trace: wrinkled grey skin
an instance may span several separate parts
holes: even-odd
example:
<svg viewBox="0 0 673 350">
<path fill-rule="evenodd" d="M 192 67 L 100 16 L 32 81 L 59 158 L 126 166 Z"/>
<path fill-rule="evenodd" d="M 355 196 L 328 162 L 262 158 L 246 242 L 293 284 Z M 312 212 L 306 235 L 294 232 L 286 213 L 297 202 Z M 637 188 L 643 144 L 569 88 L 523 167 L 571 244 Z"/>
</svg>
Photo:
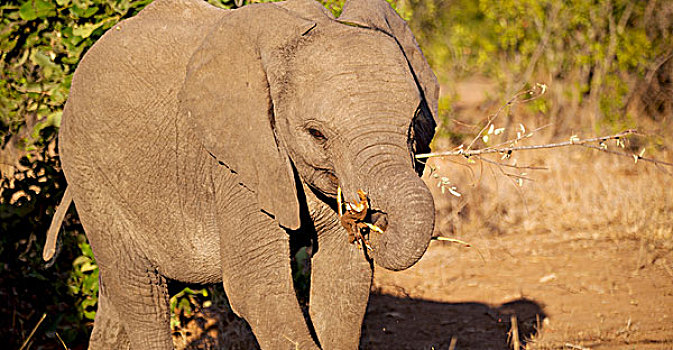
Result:
<svg viewBox="0 0 673 350">
<path fill-rule="evenodd" d="M 247 320 L 263 349 L 357 349 L 371 282 L 373 264 L 395 270 L 409 268 L 424 254 L 434 227 L 434 207 L 431 195 L 419 177 L 424 165 L 414 162 L 413 154 L 426 151 L 434 133 L 438 86 L 409 29 L 384 0 L 350 0 L 337 20 L 315 1 L 303 0 L 253 5 L 227 12 L 196 0 L 157 0 L 138 15 L 115 26 L 87 53 L 75 74 L 59 137 L 62 164 L 75 203 L 100 268 L 101 288 L 98 311 L 90 344 L 90 349 L 172 349 L 166 280 L 171 279 L 191 283 L 222 283 L 235 313 Z M 335 202 L 338 184 L 342 187 L 346 200 L 355 201 L 358 188 L 368 192 L 372 208 L 385 214 L 376 216 L 374 222 L 387 227 L 384 234 L 370 233 L 372 251 L 368 256 L 351 243 L 337 216 Z M 315 230 L 310 296 L 310 326 L 304 320 L 291 280 L 289 236 Z"/>
</svg>

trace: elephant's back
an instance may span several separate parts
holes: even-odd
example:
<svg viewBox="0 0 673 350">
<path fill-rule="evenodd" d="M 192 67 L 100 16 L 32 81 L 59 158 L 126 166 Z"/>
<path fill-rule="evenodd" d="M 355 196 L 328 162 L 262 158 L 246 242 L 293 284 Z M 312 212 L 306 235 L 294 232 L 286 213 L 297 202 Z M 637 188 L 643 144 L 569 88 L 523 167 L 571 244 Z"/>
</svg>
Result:
<svg viewBox="0 0 673 350">
<path fill-rule="evenodd" d="M 64 113 L 60 137 L 63 156 L 83 156 L 92 160 L 104 158 L 108 164 L 116 169 L 122 169 L 133 153 L 149 155 L 160 161 L 153 152 L 166 146 L 166 137 L 174 127 L 177 110 L 177 94 L 184 79 L 187 62 L 212 26 L 225 12 L 199 0 L 157 0 L 134 17 L 123 21 L 113 27 L 86 53 L 74 75 L 69 97 Z M 80 150 L 86 154 L 77 155 Z"/>
<path fill-rule="evenodd" d="M 69 98 L 65 108 L 59 138 L 59 148 L 64 171 L 69 185 L 73 187 L 75 202 L 88 234 L 91 228 L 103 227 L 118 214 L 115 210 L 125 210 L 130 216 L 125 220 L 134 221 L 139 246 L 150 245 L 161 247 L 144 253 L 149 257 L 159 260 L 163 251 L 169 251 L 189 239 L 189 234 L 173 234 L 180 229 L 201 233 L 205 230 L 198 222 L 202 220 L 193 205 L 184 201 L 185 191 L 208 192 L 204 184 L 209 174 L 185 167 L 186 159 L 201 170 L 208 166 L 207 160 L 198 155 L 198 145 L 189 142 L 190 134 L 178 118 L 177 95 L 182 85 L 188 61 L 210 29 L 227 11 L 213 7 L 200 0 L 157 0 L 135 16 L 112 27 L 86 54 L 74 75 Z M 209 265 L 209 261 L 201 262 L 196 255 L 196 264 Z M 118 208 L 106 210 L 106 205 Z M 148 231 L 161 230 L 159 234 Z M 151 236 L 152 241 L 142 241 Z"/>
</svg>

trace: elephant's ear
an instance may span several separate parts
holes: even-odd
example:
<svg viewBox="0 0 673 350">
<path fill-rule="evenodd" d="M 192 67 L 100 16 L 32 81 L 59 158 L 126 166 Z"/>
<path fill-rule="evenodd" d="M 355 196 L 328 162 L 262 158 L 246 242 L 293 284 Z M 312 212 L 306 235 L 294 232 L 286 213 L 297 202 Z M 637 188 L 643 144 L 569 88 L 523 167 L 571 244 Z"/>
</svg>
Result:
<svg viewBox="0 0 673 350">
<path fill-rule="evenodd" d="M 408 25 L 385 0 L 348 0 L 344 6 L 338 21 L 347 24 L 353 24 L 379 30 L 395 38 L 402 49 L 409 63 L 413 70 L 418 83 L 422 89 L 429 108 L 436 122 L 438 108 L 439 86 L 436 77 L 420 49 Z"/>
<path fill-rule="evenodd" d="M 203 147 L 224 166 L 240 176 L 241 184 L 255 193 L 262 209 L 275 217 L 281 226 L 296 230 L 300 225 L 299 207 L 292 165 L 281 139 L 276 133 L 273 101 L 271 97 L 267 70 L 274 69 L 271 57 L 314 27 L 316 23 L 299 18 L 287 10 L 271 4 L 259 4 L 247 6 L 231 12 L 217 24 L 191 58 L 182 91 L 179 96 L 181 112 L 202 142 Z"/>
</svg>

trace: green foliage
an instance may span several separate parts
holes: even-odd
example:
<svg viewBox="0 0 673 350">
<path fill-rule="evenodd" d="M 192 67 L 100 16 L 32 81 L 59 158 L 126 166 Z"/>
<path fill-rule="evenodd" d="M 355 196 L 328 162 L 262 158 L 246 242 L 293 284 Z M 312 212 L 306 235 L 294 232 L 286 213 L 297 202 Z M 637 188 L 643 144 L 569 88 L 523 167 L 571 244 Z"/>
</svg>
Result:
<svg viewBox="0 0 673 350">
<path fill-rule="evenodd" d="M 9 135 L 22 135 L 19 144 L 33 152 L 39 134 L 39 130 L 47 125 L 59 126 L 63 104 L 66 99 L 75 67 L 86 51 L 105 31 L 123 18 L 132 16 L 148 3 L 148 0 L 130 1 L 85 0 L 81 1 L 61 0 L 56 1 L 42 0 L 19 1 L 11 0 L 0 7 L 2 18 L 0 29 L 0 49 L 2 53 L 0 64 L 0 135 L 3 146 L 9 141 Z"/>
<path fill-rule="evenodd" d="M 169 307 L 171 311 L 170 327 L 174 331 L 183 326 L 194 317 L 195 313 L 201 306 L 205 307 L 209 307 L 212 303 L 209 298 L 208 288 L 205 288 L 196 290 L 186 287 L 169 299 Z"/>
<path fill-rule="evenodd" d="M 70 293 L 77 298 L 77 304 L 80 318 L 83 319 L 93 320 L 95 317 L 99 286 L 98 282 L 99 274 L 99 270 L 94 257 L 90 246 L 86 241 L 84 236 L 81 235 L 77 238 L 81 241 L 78 243 L 81 253 L 72 263 L 73 269 L 68 282 L 70 289 Z"/>
<path fill-rule="evenodd" d="M 673 22 L 670 18 L 671 4 L 667 2 L 615 0 L 597 2 L 586 0 L 555 1 L 551 0 L 479 0 L 433 0 L 411 2 L 414 9 L 411 23 L 426 54 L 444 84 L 475 74 L 482 74 L 498 80 L 501 100 L 538 79 L 557 85 L 576 85 L 577 92 L 573 98 L 559 103 L 577 103 L 595 106 L 600 117 L 593 121 L 611 127 L 628 124 L 627 105 L 645 74 L 654 68 L 652 63 L 668 55 L 673 47 Z M 539 111 L 548 110 L 548 106 L 540 106 Z"/>
</svg>

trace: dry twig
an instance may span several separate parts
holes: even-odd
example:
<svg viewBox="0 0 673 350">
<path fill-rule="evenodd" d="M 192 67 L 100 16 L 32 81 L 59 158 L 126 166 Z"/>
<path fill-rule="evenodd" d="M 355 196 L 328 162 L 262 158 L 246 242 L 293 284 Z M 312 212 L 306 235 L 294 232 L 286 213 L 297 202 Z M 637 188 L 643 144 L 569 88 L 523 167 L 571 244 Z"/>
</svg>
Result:
<svg viewBox="0 0 673 350">
<path fill-rule="evenodd" d="M 454 243 L 458 243 L 463 245 L 466 247 L 471 247 L 471 244 L 467 242 L 457 239 L 438 236 L 439 237 L 435 237 L 431 238 L 434 240 L 441 241 L 446 241 Z"/>
<path fill-rule="evenodd" d="M 489 148 L 470 150 L 460 149 L 452 151 L 437 152 L 421 154 L 416 155 L 416 158 L 422 159 L 425 158 L 451 156 L 463 156 L 467 158 L 473 156 L 497 153 L 504 154 L 516 151 L 527 150 L 532 150 L 564 147 L 571 146 L 580 146 L 595 142 L 602 142 L 613 139 L 619 139 L 628 135 L 637 133 L 637 130 L 630 129 L 617 134 L 606 136 L 582 139 L 571 137 L 570 140 L 562 142 L 539 145 L 516 146 L 510 147 Z"/>
<path fill-rule="evenodd" d="M 41 317 L 40 319 L 34 327 L 29 335 L 25 340 L 19 350 L 24 350 L 31 339 L 34 335 L 36 331 L 41 324 L 44 320 L 45 319 L 47 314 L 45 312 Z"/>
<path fill-rule="evenodd" d="M 521 344 L 519 336 L 518 323 L 516 315 L 511 315 L 510 319 L 511 321 L 511 328 L 509 332 L 508 333 L 508 340 L 513 350 L 520 350 L 521 348 Z"/>
<path fill-rule="evenodd" d="M 514 104 L 519 103 L 525 103 L 536 99 L 543 95 L 546 91 L 547 87 L 545 84 L 541 84 L 537 83 L 533 88 L 523 91 L 517 93 L 509 100 L 498 109 L 495 114 L 491 115 L 488 119 L 486 124 L 479 132 L 475 138 L 470 142 L 466 149 L 470 150 L 474 144 L 482 135 L 488 128 L 492 126 L 493 122 L 500 114 L 505 108 Z M 532 97 L 520 99 L 520 97 L 525 95 Z"/>
<path fill-rule="evenodd" d="M 55 332 L 55 334 L 63 347 L 65 350 L 69 350 L 69 349 L 63 340 L 58 333 L 59 332 Z"/>
<path fill-rule="evenodd" d="M 468 158 L 481 155 L 498 153 L 499 154 L 510 154 L 515 151 L 533 150 L 578 146 L 589 148 L 612 154 L 633 158 L 636 162 L 640 160 L 657 164 L 669 166 L 673 166 L 673 162 L 668 162 L 652 158 L 644 157 L 640 154 L 621 152 L 610 150 L 603 146 L 605 141 L 612 140 L 618 140 L 632 134 L 638 134 L 637 130 L 633 129 L 629 129 L 616 134 L 605 136 L 582 139 L 573 136 L 568 141 L 538 145 L 513 146 L 509 147 L 492 147 L 481 149 L 460 149 L 448 151 L 420 154 L 416 155 L 416 158 L 422 159 L 434 157 L 461 156 Z M 540 167 L 529 167 L 511 166 L 511 167 L 535 169 Z M 500 167 L 509 165 L 497 163 Z M 597 142 L 600 146 L 590 145 Z M 478 158 L 484 160 L 484 158 Z"/>
</svg>

